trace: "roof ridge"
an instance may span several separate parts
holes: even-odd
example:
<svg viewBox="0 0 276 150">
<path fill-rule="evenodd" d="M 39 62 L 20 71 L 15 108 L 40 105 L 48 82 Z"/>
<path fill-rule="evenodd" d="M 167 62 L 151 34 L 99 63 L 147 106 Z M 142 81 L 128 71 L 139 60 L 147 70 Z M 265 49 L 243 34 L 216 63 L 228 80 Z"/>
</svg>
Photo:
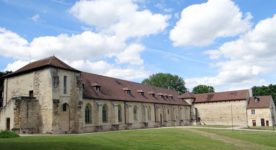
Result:
<svg viewBox="0 0 276 150">
<path fill-rule="evenodd" d="M 98 76 L 102 77 L 107 78 L 118 80 L 125 82 L 136 84 L 149 87 L 150 88 L 155 88 L 164 90 L 173 91 L 179 93 L 177 91 L 173 89 L 169 89 L 155 86 L 144 84 L 132 81 L 121 79 L 113 77 L 102 75 L 97 74 L 93 73 L 85 72 L 82 71 L 81 73 L 84 73 Z"/>
<path fill-rule="evenodd" d="M 251 90 L 249 89 L 242 89 L 240 90 L 236 90 L 226 91 L 216 92 L 202 93 L 195 94 L 193 93 L 195 95 L 202 95 L 215 94 L 227 93 L 234 92 L 247 91 Z"/>
<path fill-rule="evenodd" d="M 52 57 L 50 57 L 48 64 L 49 66 L 51 64 L 54 57 L 53 55 Z"/>
</svg>

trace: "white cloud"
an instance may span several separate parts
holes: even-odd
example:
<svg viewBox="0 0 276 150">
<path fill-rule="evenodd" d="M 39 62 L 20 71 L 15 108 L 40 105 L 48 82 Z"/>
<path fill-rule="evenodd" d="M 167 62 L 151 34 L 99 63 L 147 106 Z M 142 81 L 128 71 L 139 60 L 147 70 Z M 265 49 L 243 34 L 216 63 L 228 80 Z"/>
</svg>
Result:
<svg viewBox="0 0 276 150">
<path fill-rule="evenodd" d="M 272 18 L 268 18 L 261 21 L 251 30 L 242 36 L 238 39 L 234 41 L 227 42 L 222 45 L 216 50 L 212 50 L 208 52 L 210 58 L 215 59 L 219 59 L 212 65 L 218 68 L 219 73 L 215 77 L 192 78 L 188 80 L 189 84 L 193 86 L 196 84 L 202 84 L 204 83 L 217 86 L 222 86 L 222 85 L 231 87 L 231 85 L 240 86 L 249 86 L 248 88 L 254 85 L 267 84 L 267 81 L 263 80 L 260 76 L 271 73 L 275 75 L 276 57 L 276 44 L 274 40 L 276 37 L 276 13 Z"/>
<path fill-rule="evenodd" d="M 192 45 L 199 46 L 211 44 L 214 40 L 220 37 L 224 37 L 235 36 L 245 32 L 249 30 L 251 26 L 250 21 L 252 17 L 249 13 L 245 15 L 239 9 L 231 0 L 210 0 L 205 3 L 192 5 L 188 7 L 183 9 L 180 20 L 179 20 L 174 28 L 170 32 L 170 38 L 175 46 L 181 46 Z"/>
<path fill-rule="evenodd" d="M 53 55 L 53 54 L 65 60 L 69 64 L 81 70 L 116 77 L 127 79 L 141 79 L 147 76 L 148 74 L 143 67 L 143 61 L 140 57 L 140 53 L 143 49 L 143 46 L 135 43 L 127 46 L 124 41 L 119 40 L 114 36 L 109 36 L 102 34 L 95 33 L 90 31 L 85 31 L 79 34 L 69 35 L 65 34 L 61 34 L 57 36 L 43 36 L 35 38 L 30 42 L 17 34 L 4 28 L 0 28 L 0 54 L 3 56 L 16 59 L 16 61 L 12 62 L 6 66 L 5 70 L 10 70 L 14 71 L 30 62 L 29 59 L 35 60 Z M 105 58 L 116 59 L 119 64 L 110 64 L 104 61 Z M 120 64 L 130 64 L 128 67 L 121 67 Z M 137 65 L 134 69 L 132 65 Z"/>
<path fill-rule="evenodd" d="M 40 17 L 40 15 L 39 14 L 35 14 L 35 15 L 31 17 L 32 21 L 36 23 L 37 22 L 39 21 Z"/>
<path fill-rule="evenodd" d="M 140 53 L 144 50 L 144 46 L 136 42 L 137 41 L 145 36 L 158 33 L 164 30 L 167 25 L 168 16 L 160 14 L 156 14 L 147 9 L 143 9 L 139 8 L 138 1 L 126 0 L 84 0 L 76 2 L 70 9 L 69 12 L 82 22 L 91 27 L 80 33 L 71 35 L 65 34 L 61 34 L 54 36 L 44 36 L 36 37 L 30 41 L 13 32 L 3 28 L 0 28 L 0 55 L 17 60 L 9 65 L 5 68 L 9 70 L 14 70 L 26 63 L 26 57 L 35 60 L 53 55 L 55 55 L 65 60 L 71 65 L 81 70 L 116 77 L 128 79 L 142 79 L 148 75 L 143 66 L 143 60 Z M 39 13 L 30 18 L 36 23 L 40 18 Z M 90 30 L 96 28 L 95 32 Z"/>
<path fill-rule="evenodd" d="M 115 54 L 125 47 L 125 43 L 122 41 L 117 39 L 116 36 L 107 36 L 102 34 L 98 34 L 90 31 L 85 31 L 79 34 L 68 35 L 66 34 L 61 34 L 57 36 L 43 36 L 34 38 L 30 43 L 25 39 L 17 34 L 11 31 L 1 28 L 0 29 L 0 51 L 2 55 L 18 59 L 25 59 L 30 57 L 35 59 L 42 58 L 46 56 L 50 56 L 54 54 L 58 56 L 62 56 L 63 58 L 70 59 L 93 59 L 93 58 L 110 56 Z"/>
<path fill-rule="evenodd" d="M 144 47 L 142 45 L 138 44 L 131 44 L 133 45 L 129 45 L 124 51 L 117 55 L 117 62 L 121 64 L 126 63 L 128 63 L 134 65 L 141 65 L 143 64 L 143 60 L 140 56 L 140 53 L 143 51 Z"/>
<path fill-rule="evenodd" d="M 142 79 L 148 77 L 149 73 L 147 71 L 146 72 L 142 66 L 139 66 L 135 68 L 127 68 L 119 67 L 113 64 L 110 64 L 102 60 L 93 62 L 88 60 L 76 60 L 74 61 L 67 61 L 67 63 L 71 64 L 73 67 L 81 69 L 81 70 L 108 76 L 113 77 L 124 79 L 132 80 L 137 79 Z"/>
<path fill-rule="evenodd" d="M 134 1 L 130 0 L 99 0 L 87 1 L 86 0 L 82 1 L 76 2 L 74 6 L 70 9 L 70 13 L 80 20 L 88 25 L 96 27 L 100 32 L 104 32 L 109 34 L 113 34 L 123 39 L 126 39 L 132 37 L 137 37 L 146 36 L 152 34 L 158 33 L 162 31 L 166 28 L 167 24 L 168 16 L 160 14 L 154 14 L 150 11 L 146 9 L 143 10 L 139 9 L 138 5 Z"/>
<path fill-rule="evenodd" d="M 15 71 L 19 69 L 25 65 L 31 62 L 29 61 L 18 60 L 13 62 L 9 64 L 8 64 L 4 70 L 9 71 Z"/>
</svg>

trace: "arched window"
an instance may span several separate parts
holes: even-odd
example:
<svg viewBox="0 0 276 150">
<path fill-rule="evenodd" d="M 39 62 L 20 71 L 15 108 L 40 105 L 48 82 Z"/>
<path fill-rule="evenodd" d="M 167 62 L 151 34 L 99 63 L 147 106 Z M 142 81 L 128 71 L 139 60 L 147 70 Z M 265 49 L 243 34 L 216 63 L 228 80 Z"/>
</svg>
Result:
<svg viewBox="0 0 276 150">
<path fill-rule="evenodd" d="M 148 107 L 148 120 L 151 120 L 151 109 L 152 108 Z"/>
<path fill-rule="evenodd" d="M 106 104 L 104 104 L 102 108 L 102 122 L 105 123 L 108 121 L 108 108 Z"/>
<path fill-rule="evenodd" d="M 122 110 L 121 105 L 118 105 L 118 122 L 122 122 Z"/>
<path fill-rule="evenodd" d="M 138 110 L 137 106 L 134 106 L 133 111 L 134 119 L 136 122 L 138 117 L 137 116 L 137 108 Z"/>
<path fill-rule="evenodd" d="M 87 124 L 92 123 L 92 108 L 90 104 L 87 104 L 85 108 L 85 123 Z"/>
</svg>

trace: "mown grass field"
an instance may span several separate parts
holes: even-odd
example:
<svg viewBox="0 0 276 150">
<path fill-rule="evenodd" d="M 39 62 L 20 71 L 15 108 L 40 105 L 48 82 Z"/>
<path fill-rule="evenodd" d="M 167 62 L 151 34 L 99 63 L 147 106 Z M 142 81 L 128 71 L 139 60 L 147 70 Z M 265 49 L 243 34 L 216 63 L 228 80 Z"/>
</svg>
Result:
<svg viewBox="0 0 276 150">
<path fill-rule="evenodd" d="M 257 132 L 222 130 L 200 129 L 167 128 L 160 129 L 131 130 L 127 131 L 104 132 L 87 134 L 75 135 L 44 136 L 26 136 L 18 138 L 8 139 L 0 139 L 0 150 L 98 150 L 96 149 L 105 150 L 127 150 L 125 149 L 134 150 L 156 150 L 154 149 L 163 150 L 235 150 L 239 149 L 262 150 L 276 150 L 276 133 Z"/>
</svg>

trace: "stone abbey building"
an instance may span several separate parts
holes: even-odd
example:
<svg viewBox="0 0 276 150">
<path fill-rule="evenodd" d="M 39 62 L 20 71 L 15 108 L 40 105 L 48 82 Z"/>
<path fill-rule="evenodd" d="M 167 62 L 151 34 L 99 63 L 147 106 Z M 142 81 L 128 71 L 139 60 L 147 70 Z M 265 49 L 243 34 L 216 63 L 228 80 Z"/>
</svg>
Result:
<svg viewBox="0 0 276 150">
<path fill-rule="evenodd" d="M 1 78 L 0 92 L 2 93 L 0 99 L 0 130 L 13 130 L 20 133 L 79 133 L 100 131 L 143 128 L 149 128 L 165 126 L 180 126 L 197 124 L 208 125 L 224 125 L 253 126 L 270 126 L 274 124 L 275 116 L 275 106 L 270 96 L 262 97 L 251 97 L 250 90 L 244 90 L 218 93 L 196 94 L 194 95 L 187 93 L 180 95 L 175 91 L 141 84 L 114 78 L 79 71 L 66 64 L 54 56 L 49 58 L 44 59 L 33 62 L 12 73 Z"/>
</svg>

